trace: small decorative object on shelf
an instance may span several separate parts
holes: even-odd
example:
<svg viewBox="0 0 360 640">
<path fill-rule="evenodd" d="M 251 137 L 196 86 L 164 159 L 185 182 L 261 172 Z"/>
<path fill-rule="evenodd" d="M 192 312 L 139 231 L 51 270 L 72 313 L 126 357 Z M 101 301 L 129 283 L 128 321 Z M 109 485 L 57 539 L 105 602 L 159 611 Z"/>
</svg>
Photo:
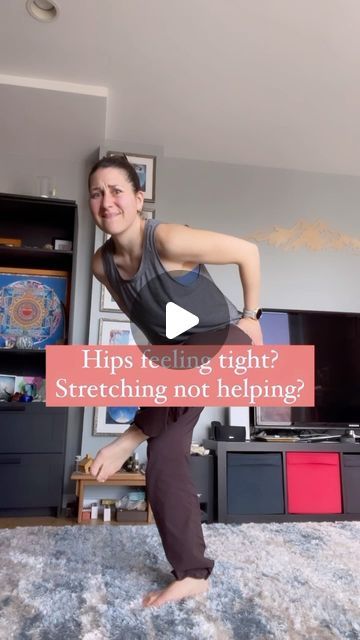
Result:
<svg viewBox="0 0 360 640">
<path fill-rule="evenodd" d="M 138 457 L 138 453 L 135 452 L 134 454 L 134 458 L 132 467 L 132 471 L 135 472 L 139 472 L 140 466 L 139 458 Z"/>
<path fill-rule="evenodd" d="M 31 396 L 33 398 L 35 398 L 37 394 L 37 385 L 34 383 L 26 383 L 26 382 L 23 384 L 24 394 Z"/>
<path fill-rule="evenodd" d="M 82 521 L 89 521 L 91 518 L 91 510 L 87 508 L 84 508 L 82 512 L 82 518 L 81 516 Z"/>
<path fill-rule="evenodd" d="M 140 473 L 138 472 L 144 473 L 145 471 L 144 466 L 146 465 L 141 465 L 138 457 L 138 453 L 135 452 L 135 453 L 130 456 L 125 462 L 122 467 L 125 471 L 129 472 Z"/>
<path fill-rule="evenodd" d="M 0 401 L 11 401 L 12 396 L 15 392 L 16 377 L 12 375 L 0 375 Z"/>
<path fill-rule="evenodd" d="M 98 517 L 98 505 L 97 503 L 93 503 L 92 505 L 91 503 L 91 519 L 95 519 L 95 521 Z"/>
<path fill-rule="evenodd" d="M 145 492 L 142 490 L 136 490 L 130 492 L 119 500 L 116 503 L 117 508 L 129 510 L 146 511 L 147 505 L 145 498 Z"/>
<path fill-rule="evenodd" d="M 65 517 L 68 518 L 73 518 L 77 516 L 78 510 L 78 503 L 77 499 L 67 502 L 65 512 Z"/>
<path fill-rule="evenodd" d="M 84 458 L 79 461 L 79 472 L 88 473 L 90 472 L 90 469 L 93 462 L 93 459 L 88 453 Z"/>
<path fill-rule="evenodd" d="M 194 455 L 200 455 L 202 456 L 209 455 L 210 451 L 210 450 L 197 443 L 193 442 L 191 444 L 191 454 Z"/>
<path fill-rule="evenodd" d="M 115 519 L 116 511 L 116 500 L 107 498 L 105 499 L 101 499 L 100 503 L 105 512 L 105 509 L 109 509 L 110 513 L 110 515 L 109 522 L 111 519 Z"/>
<path fill-rule="evenodd" d="M 19 401 L 22 402 L 31 402 L 33 401 L 33 397 L 31 395 L 21 394 L 19 398 Z"/>
<path fill-rule="evenodd" d="M 122 468 L 126 471 L 128 472 L 132 472 L 133 471 L 134 457 L 132 454 L 124 463 Z"/>
<path fill-rule="evenodd" d="M 16 348 L 21 349 L 32 349 L 33 347 L 33 339 L 29 336 L 24 334 L 24 335 L 19 336 L 16 338 L 16 342 L 15 344 Z"/>
<path fill-rule="evenodd" d="M 37 188 L 39 196 L 45 198 L 52 198 L 56 197 L 56 182 L 55 177 L 51 176 L 37 176 Z"/>
<path fill-rule="evenodd" d="M 0 237 L 0 246 L 13 247 L 21 247 L 22 243 L 22 240 L 17 238 L 14 238 Z"/>
<path fill-rule="evenodd" d="M 103 514 L 103 518 L 104 522 L 110 522 L 111 520 L 111 508 L 107 506 L 104 506 Z"/>
<path fill-rule="evenodd" d="M 72 251 L 72 241 L 66 239 L 54 238 L 53 243 L 53 248 L 56 250 L 68 251 Z"/>
<path fill-rule="evenodd" d="M 117 508 L 116 513 L 116 520 L 119 522 L 123 521 L 128 522 L 134 521 L 145 522 L 147 518 L 147 503 L 145 497 L 145 492 L 141 490 L 131 491 L 120 499 L 116 504 Z"/>
<path fill-rule="evenodd" d="M 117 509 L 116 514 L 116 521 L 122 523 L 120 522 L 131 523 L 147 523 L 147 512 L 143 511 L 129 510 Z"/>
<path fill-rule="evenodd" d="M 4 337 L 2 334 L 1 339 L 4 341 L 1 345 L 2 348 L 9 349 L 14 348 L 16 343 L 16 338 L 13 336 L 9 336 L 5 335 Z"/>
</svg>

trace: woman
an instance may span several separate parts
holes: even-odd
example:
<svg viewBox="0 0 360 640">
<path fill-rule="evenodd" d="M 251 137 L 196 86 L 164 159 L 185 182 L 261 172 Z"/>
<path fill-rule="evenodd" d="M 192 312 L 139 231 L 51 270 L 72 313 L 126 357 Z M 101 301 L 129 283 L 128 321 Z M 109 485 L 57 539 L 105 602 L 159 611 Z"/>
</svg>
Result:
<svg viewBox="0 0 360 640">
<path fill-rule="evenodd" d="M 137 173 L 125 156 L 104 157 L 94 165 L 89 175 L 90 209 L 96 225 L 112 237 L 94 254 L 93 271 L 98 280 L 106 286 L 120 307 L 149 337 L 154 344 L 164 343 L 164 315 L 156 317 L 156 302 L 143 294 L 148 278 L 156 276 L 166 278 L 176 292 L 176 285 L 169 272 L 176 273 L 183 284 L 191 281 L 195 287 L 202 287 L 199 271 L 207 273 L 204 264 L 237 264 L 243 289 L 244 313 L 239 312 L 229 301 L 229 344 L 262 344 L 260 325 L 256 317 L 259 304 L 260 272 L 258 249 L 254 244 L 235 237 L 176 224 L 163 224 L 156 221 L 144 221 L 140 215 L 144 200 Z M 206 592 L 208 588 L 208 578 L 215 563 L 204 556 L 205 546 L 202 532 L 199 502 L 191 480 L 188 460 L 193 429 L 201 412 L 202 407 L 145 407 L 138 411 L 130 428 L 116 440 L 98 453 L 91 467 L 91 474 L 101 483 L 118 470 L 141 442 L 148 440 L 146 479 L 148 496 L 168 560 L 173 567 L 174 582 L 162 591 L 150 593 L 143 600 L 144 606 L 159 606 L 165 603 Z M 131 303 L 137 297 L 140 301 L 140 309 L 136 310 Z M 146 320 L 149 316 L 153 319 L 150 327 Z M 211 329 L 218 330 L 221 323 L 215 324 Z M 197 330 L 209 330 L 200 324 Z"/>
</svg>

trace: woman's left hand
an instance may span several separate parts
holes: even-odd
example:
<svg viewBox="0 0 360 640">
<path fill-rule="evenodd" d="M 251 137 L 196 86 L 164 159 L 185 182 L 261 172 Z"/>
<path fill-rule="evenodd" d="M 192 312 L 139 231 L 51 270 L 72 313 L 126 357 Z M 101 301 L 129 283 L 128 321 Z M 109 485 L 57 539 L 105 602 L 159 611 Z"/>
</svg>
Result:
<svg viewBox="0 0 360 640">
<path fill-rule="evenodd" d="M 262 332 L 260 322 L 251 318 L 241 318 L 237 324 L 238 327 L 248 335 L 251 339 L 254 345 L 262 345 L 263 341 Z"/>
</svg>

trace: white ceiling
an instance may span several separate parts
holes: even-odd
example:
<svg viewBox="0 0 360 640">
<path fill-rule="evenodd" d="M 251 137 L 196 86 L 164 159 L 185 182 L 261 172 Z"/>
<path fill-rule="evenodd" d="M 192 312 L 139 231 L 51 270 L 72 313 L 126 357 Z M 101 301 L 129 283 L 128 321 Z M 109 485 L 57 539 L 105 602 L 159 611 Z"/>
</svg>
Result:
<svg viewBox="0 0 360 640">
<path fill-rule="evenodd" d="M 162 146 L 167 156 L 360 175 L 360 1 L 353 0 L 56 0 L 60 10 L 59 18 L 53 24 L 39 24 L 26 13 L 24 0 L 1 0 L 0 73 L 109 87 L 106 138 L 132 141 L 147 145 Z"/>
</svg>

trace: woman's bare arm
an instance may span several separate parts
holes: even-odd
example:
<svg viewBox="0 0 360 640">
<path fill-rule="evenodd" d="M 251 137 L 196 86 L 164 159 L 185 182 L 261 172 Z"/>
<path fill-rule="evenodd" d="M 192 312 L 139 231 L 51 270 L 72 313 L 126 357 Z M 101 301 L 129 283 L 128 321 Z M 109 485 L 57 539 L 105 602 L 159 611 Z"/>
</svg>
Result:
<svg viewBox="0 0 360 640">
<path fill-rule="evenodd" d="M 234 264 L 238 266 L 243 290 L 244 307 L 252 310 L 258 308 L 260 303 L 260 260 L 258 248 L 255 244 L 234 236 L 206 230 L 196 229 L 177 224 L 160 224 L 157 229 L 156 240 L 159 253 L 162 258 L 169 260 L 209 264 Z M 252 339 L 255 344 L 262 344 L 262 337 L 260 324 L 250 318 L 240 319 L 239 325 Z"/>
</svg>

